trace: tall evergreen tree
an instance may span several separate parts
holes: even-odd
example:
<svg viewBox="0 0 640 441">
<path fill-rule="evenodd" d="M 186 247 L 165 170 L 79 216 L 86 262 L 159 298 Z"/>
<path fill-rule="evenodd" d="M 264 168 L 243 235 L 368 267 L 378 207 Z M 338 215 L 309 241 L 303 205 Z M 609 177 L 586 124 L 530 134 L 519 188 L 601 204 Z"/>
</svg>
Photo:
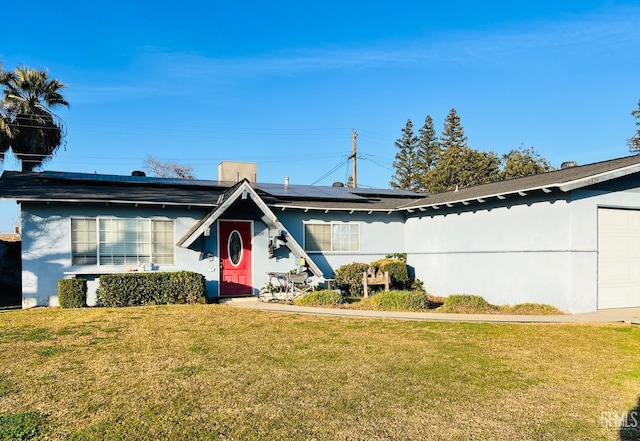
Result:
<svg viewBox="0 0 640 441">
<path fill-rule="evenodd" d="M 526 149 L 522 147 L 511 151 L 501 156 L 492 151 L 480 151 L 469 147 L 459 116 L 453 107 L 446 118 L 442 135 L 438 138 L 433 127 L 433 121 L 430 116 L 426 116 L 424 125 L 419 131 L 419 137 L 414 136 L 410 119 L 402 132 L 403 136 L 394 143 L 398 149 L 393 165 L 396 173 L 392 178 L 391 186 L 395 188 L 434 193 L 444 192 L 507 179 L 528 176 L 553 170 L 548 160 L 542 157 L 532 148 Z M 639 108 L 632 113 L 640 121 L 640 101 Z M 640 143 L 640 129 L 637 138 Z M 640 146 L 637 151 L 640 155 Z"/>
<path fill-rule="evenodd" d="M 416 160 L 415 167 L 420 190 L 425 191 L 428 185 L 429 173 L 432 168 L 436 165 L 440 154 L 440 145 L 433 123 L 431 116 L 427 115 L 424 125 L 419 131 L 419 142 L 416 154 Z"/>
<path fill-rule="evenodd" d="M 444 129 L 440 138 L 442 150 L 446 150 L 452 147 L 456 147 L 460 148 L 467 147 L 467 138 L 464 134 L 464 129 L 461 123 L 461 119 L 455 108 L 452 108 L 446 118 L 444 124 Z"/>
<path fill-rule="evenodd" d="M 492 182 L 499 178 L 500 166 L 500 158 L 493 152 L 483 152 L 468 147 L 461 120 L 455 108 L 452 108 L 445 120 L 443 131 L 440 138 L 440 152 L 435 166 L 429 171 L 426 182 L 426 189 L 432 193 L 447 191 Z"/>
<path fill-rule="evenodd" d="M 391 187 L 398 189 L 411 190 L 415 190 L 419 189 L 419 184 L 415 169 L 416 157 L 416 152 L 419 141 L 418 137 L 414 135 L 412 122 L 409 118 L 406 124 L 402 131 L 402 137 L 396 140 L 394 145 L 398 148 L 393 165 L 395 173 L 390 183 Z"/>
<path fill-rule="evenodd" d="M 627 140 L 627 144 L 631 153 L 640 154 L 640 99 L 638 102 L 638 108 L 631 112 L 632 116 L 636 117 L 636 125 L 638 128 L 634 136 L 633 136 Z"/>
</svg>

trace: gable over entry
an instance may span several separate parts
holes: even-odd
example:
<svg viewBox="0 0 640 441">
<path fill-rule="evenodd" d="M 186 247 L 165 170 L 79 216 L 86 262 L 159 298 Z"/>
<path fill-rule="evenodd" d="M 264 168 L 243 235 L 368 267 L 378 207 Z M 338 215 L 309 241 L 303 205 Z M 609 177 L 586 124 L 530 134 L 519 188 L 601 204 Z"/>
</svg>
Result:
<svg viewBox="0 0 640 441">
<path fill-rule="evenodd" d="M 207 234 L 211 231 L 213 224 L 222 217 L 227 210 L 238 200 L 248 200 L 252 201 L 260 214 L 260 219 L 272 233 L 270 237 L 278 237 L 297 259 L 304 259 L 308 268 L 315 276 L 322 277 L 323 273 L 316 264 L 293 237 L 273 212 L 245 179 L 232 187 L 224 193 L 220 195 L 217 207 L 199 221 L 177 242 L 177 246 L 184 248 L 188 248 L 199 238 Z"/>
</svg>

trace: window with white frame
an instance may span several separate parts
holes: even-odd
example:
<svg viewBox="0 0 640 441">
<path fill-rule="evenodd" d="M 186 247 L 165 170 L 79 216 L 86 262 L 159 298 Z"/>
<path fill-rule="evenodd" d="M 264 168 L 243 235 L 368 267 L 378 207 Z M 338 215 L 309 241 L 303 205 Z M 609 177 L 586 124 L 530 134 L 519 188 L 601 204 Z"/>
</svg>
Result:
<svg viewBox="0 0 640 441">
<path fill-rule="evenodd" d="M 72 219 L 71 223 L 72 225 L 71 233 L 72 243 L 72 264 L 77 265 L 93 265 L 97 264 L 96 224 L 95 219 Z"/>
<path fill-rule="evenodd" d="M 97 264 L 102 265 L 128 265 L 142 263 L 174 264 L 174 223 L 170 220 L 145 219 L 133 218 L 73 218 L 71 222 L 72 226 L 72 264 L 77 265 Z"/>
<path fill-rule="evenodd" d="M 304 233 L 305 235 L 305 247 L 306 251 L 324 251 L 347 252 L 355 252 L 359 251 L 360 237 L 359 225 L 354 223 L 305 223 Z"/>
</svg>

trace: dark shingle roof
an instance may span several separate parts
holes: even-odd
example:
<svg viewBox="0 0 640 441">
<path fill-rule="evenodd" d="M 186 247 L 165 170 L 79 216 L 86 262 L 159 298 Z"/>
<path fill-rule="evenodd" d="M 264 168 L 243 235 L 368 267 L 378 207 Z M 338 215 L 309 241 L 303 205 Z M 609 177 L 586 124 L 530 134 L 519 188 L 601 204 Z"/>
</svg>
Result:
<svg viewBox="0 0 640 441">
<path fill-rule="evenodd" d="M 85 180 L 78 178 L 80 174 L 41 172 L 43 173 L 32 172 L 28 173 L 5 171 L 0 178 L 0 198 L 22 201 L 94 202 L 184 205 L 193 205 L 210 206 L 214 205 L 219 195 L 227 188 L 174 186 L 169 186 L 151 182 L 125 183 L 108 179 L 116 175 L 94 175 L 107 177 L 105 180 Z"/>
<path fill-rule="evenodd" d="M 403 190 L 379 189 L 271 184 L 250 184 L 269 207 L 321 210 L 364 211 L 385 211 L 421 209 L 443 205 L 467 204 L 471 201 L 481 202 L 486 198 L 496 197 L 502 200 L 506 195 L 525 194 L 535 190 L 541 193 L 564 192 L 640 172 L 640 154 L 541 174 L 462 189 L 439 194 L 425 195 Z M 186 180 L 182 179 L 55 172 L 21 172 L 5 171 L 0 178 L 0 199 L 14 199 L 20 201 L 100 202 L 217 207 L 236 183 L 210 180 Z"/>
<path fill-rule="evenodd" d="M 409 209 L 450 204 L 494 197 L 502 197 L 509 194 L 526 193 L 532 191 L 540 190 L 545 192 L 558 191 L 566 192 L 574 189 L 584 187 L 631 174 L 640 172 L 640 155 L 630 156 L 581 166 L 577 166 L 527 177 L 519 178 L 487 184 L 427 196 L 417 201 L 413 201 L 399 208 L 404 209 Z"/>
<path fill-rule="evenodd" d="M 5 171 L 0 179 L 0 199 L 15 199 L 19 201 L 96 202 L 149 204 L 186 205 L 214 207 L 221 203 L 237 183 L 220 181 L 110 175 L 57 172 L 32 172 L 28 173 Z M 424 195 L 403 190 L 369 189 L 299 185 L 263 184 L 250 184 L 268 205 L 280 207 L 298 207 L 316 209 L 388 210 L 418 199 Z"/>
</svg>

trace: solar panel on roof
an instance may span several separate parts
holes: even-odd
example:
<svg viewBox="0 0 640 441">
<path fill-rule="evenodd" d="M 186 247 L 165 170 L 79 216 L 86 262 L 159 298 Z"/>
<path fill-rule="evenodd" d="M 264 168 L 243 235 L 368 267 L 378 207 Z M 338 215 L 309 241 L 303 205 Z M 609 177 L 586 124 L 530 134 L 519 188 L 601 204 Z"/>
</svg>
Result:
<svg viewBox="0 0 640 441">
<path fill-rule="evenodd" d="M 299 199 L 340 200 L 365 201 L 367 196 L 378 195 L 396 197 L 400 196 L 415 197 L 415 193 L 402 190 L 337 187 L 302 185 L 290 185 L 267 183 L 252 184 L 257 189 L 276 197 L 287 197 Z M 124 184 L 142 184 L 176 186 L 184 186 L 228 188 L 234 183 L 209 180 L 192 180 L 176 178 L 167 178 L 83 173 L 46 171 L 39 173 L 41 177 L 49 179 L 73 180 Z"/>
<path fill-rule="evenodd" d="M 363 188 L 359 187 L 357 188 L 347 188 L 347 191 L 357 194 L 366 195 L 375 195 L 394 196 L 398 197 L 399 196 L 419 196 L 419 194 L 415 192 L 406 190 L 391 189 Z"/>
<path fill-rule="evenodd" d="M 120 175 L 60 172 L 47 171 L 40 173 L 40 177 L 47 179 L 76 180 L 96 182 L 125 183 L 142 183 L 149 184 L 192 186 L 215 187 L 226 188 L 229 186 L 217 181 L 207 180 L 194 180 L 175 178 L 166 178 L 154 177 L 134 176 Z"/>
<path fill-rule="evenodd" d="M 264 184 L 260 183 L 255 185 L 256 188 L 273 196 L 280 197 L 306 198 L 315 199 L 338 199 L 361 200 L 365 199 L 360 196 L 346 192 L 344 188 L 336 187 L 325 187 L 305 185 L 293 185 L 285 186 L 282 184 Z"/>
</svg>

